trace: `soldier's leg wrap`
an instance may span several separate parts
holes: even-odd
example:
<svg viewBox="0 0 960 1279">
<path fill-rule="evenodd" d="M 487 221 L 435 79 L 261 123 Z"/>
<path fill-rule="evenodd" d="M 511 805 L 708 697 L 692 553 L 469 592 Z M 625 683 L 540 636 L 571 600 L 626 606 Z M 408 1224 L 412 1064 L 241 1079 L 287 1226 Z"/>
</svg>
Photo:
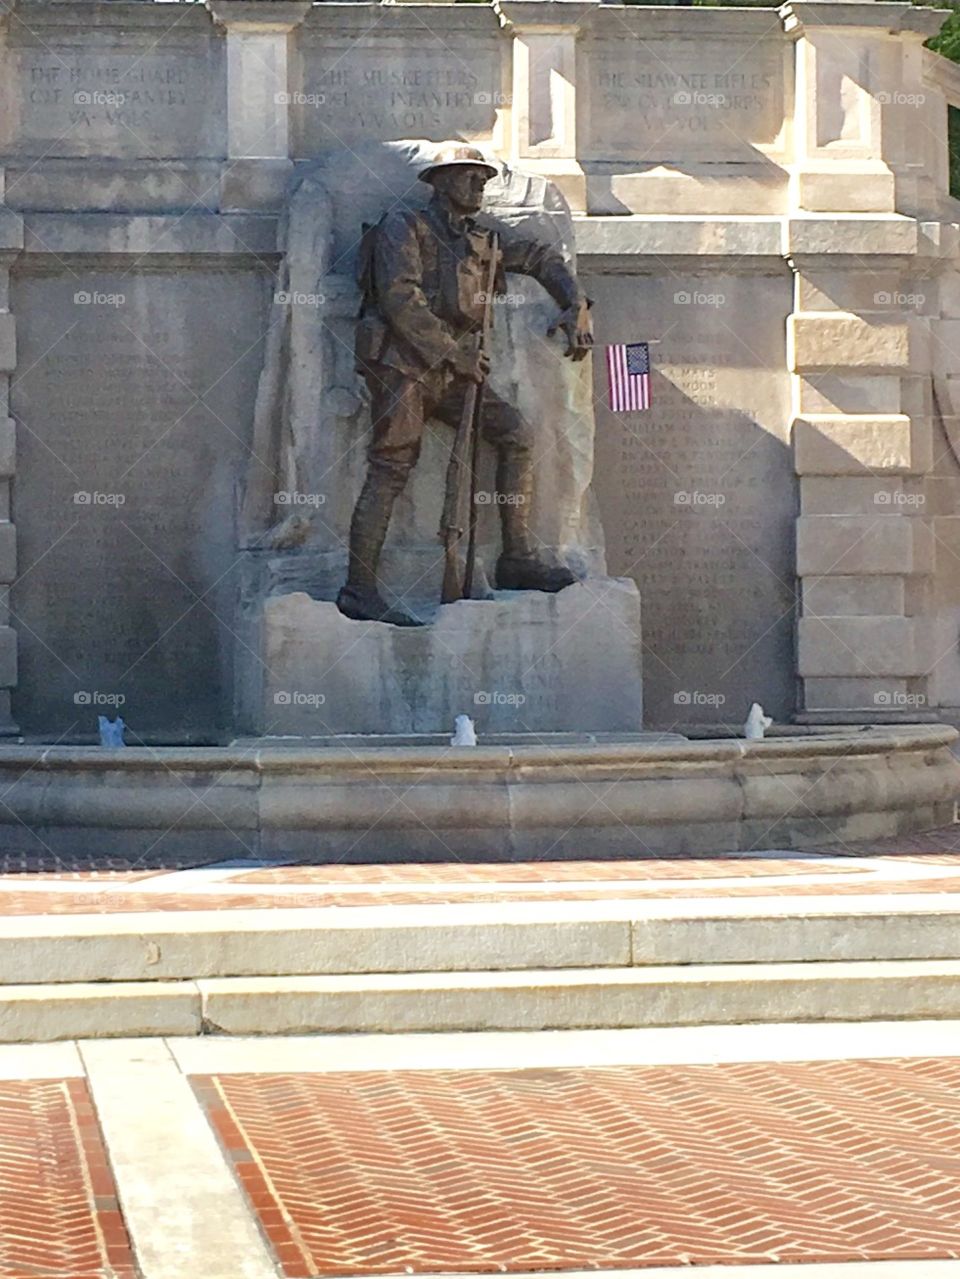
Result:
<svg viewBox="0 0 960 1279">
<path fill-rule="evenodd" d="M 532 456 L 529 448 L 506 445 L 499 450 L 496 475 L 497 492 L 501 494 L 500 503 L 503 549 L 505 555 L 529 555 L 533 549 L 530 528 L 534 482 Z"/>
<path fill-rule="evenodd" d="M 369 464 L 364 484 L 353 512 L 350 531 L 348 577 L 336 600 L 340 611 L 350 618 L 380 621 L 406 626 L 422 624 L 399 605 L 388 606 L 379 593 L 378 568 L 396 497 L 403 489 L 419 455 L 423 423 L 423 392 L 419 384 L 395 370 L 379 366 L 367 375 L 373 401 L 373 437 L 368 454 Z"/>
<path fill-rule="evenodd" d="M 377 570 L 396 498 L 403 489 L 419 455 L 423 424 L 423 397 L 420 384 L 392 369 L 379 367 L 376 377 L 368 377 L 372 395 L 373 436 L 368 453 L 368 472 L 351 519 L 348 585 L 377 589 Z"/>
<path fill-rule="evenodd" d="M 483 402 L 483 434 L 498 449 L 497 480 L 501 514 L 503 547 L 497 567 L 496 582 L 501 589 L 530 589 L 554 592 L 574 583 L 577 577 L 565 566 L 546 562 L 537 549 L 531 528 L 534 475 L 533 430 L 513 406 L 492 394 Z"/>
<path fill-rule="evenodd" d="M 531 427 L 514 407 L 487 390 L 484 398 L 481 427 L 483 435 L 497 450 L 496 486 L 499 497 L 504 556 L 527 556 L 533 552 L 530 530 L 534 486 L 533 463 L 533 433 Z"/>
<path fill-rule="evenodd" d="M 352 515 L 349 546 L 348 585 L 377 589 L 377 570 L 396 498 L 405 486 L 412 464 L 384 463 L 373 458 L 370 463 L 365 481 Z"/>
</svg>

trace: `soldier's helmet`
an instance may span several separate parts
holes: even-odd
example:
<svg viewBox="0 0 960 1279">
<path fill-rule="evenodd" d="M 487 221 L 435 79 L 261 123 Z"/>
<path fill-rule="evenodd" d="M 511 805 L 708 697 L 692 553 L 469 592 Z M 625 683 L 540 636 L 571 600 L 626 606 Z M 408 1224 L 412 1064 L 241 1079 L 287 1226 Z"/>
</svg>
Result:
<svg viewBox="0 0 960 1279">
<path fill-rule="evenodd" d="M 479 149 L 453 141 L 440 144 L 430 165 L 418 172 L 419 181 L 429 182 L 434 173 L 443 168 L 467 165 L 484 168 L 489 179 L 497 175 L 498 170 L 488 162 Z"/>
</svg>

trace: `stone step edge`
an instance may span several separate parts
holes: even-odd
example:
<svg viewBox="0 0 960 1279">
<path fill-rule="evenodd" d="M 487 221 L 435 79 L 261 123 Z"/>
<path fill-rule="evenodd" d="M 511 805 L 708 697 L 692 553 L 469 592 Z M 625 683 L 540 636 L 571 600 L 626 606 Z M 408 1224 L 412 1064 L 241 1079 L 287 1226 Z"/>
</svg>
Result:
<svg viewBox="0 0 960 1279">
<path fill-rule="evenodd" d="M 960 934 L 956 912 L 860 913 L 834 908 L 834 913 L 630 918 L 562 918 L 539 910 L 514 920 L 468 917 L 460 923 L 439 917 L 375 927 L 341 917 L 333 928 L 297 918 L 285 929 L 273 918 L 239 929 L 221 914 L 214 925 L 207 919 L 194 930 L 160 915 L 157 929 L 142 929 L 128 917 L 84 917 L 77 927 L 74 918 L 44 917 L 38 929 L 22 926 L 0 934 L 0 987 L 87 982 L 147 982 L 256 977 L 265 978 L 377 974 L 637 968 L 693 965 L 960 960 Z"/>
<path fill-rule="evenodd" d="M 695 966 L 662 968 L 321 977 L 240 978 L 148 983 L 80 983 L 40 986 L 0 987 L 0 1043 L 112 1037 L 404 1032 L 618 1028 L 770 1022 L 960 1019 L 960 961 L 904 961 L 898 962 Z"/>
</svg>

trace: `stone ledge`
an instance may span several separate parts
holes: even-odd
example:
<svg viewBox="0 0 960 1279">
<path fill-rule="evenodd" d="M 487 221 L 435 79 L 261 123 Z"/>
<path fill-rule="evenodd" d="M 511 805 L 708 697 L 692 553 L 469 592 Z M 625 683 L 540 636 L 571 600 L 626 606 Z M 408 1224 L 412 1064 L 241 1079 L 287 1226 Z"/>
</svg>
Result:
<svg viewBox="0 0 960 1279">
<path fill-rule="evenodd" d="M 960 1013 L 960 962 L 915 960 L 896 963 L 734 964 L 554 972 L 548 970 L 497 974 L 355 977 L 307 977 L 199 980 L 205 1026 L 224 1034 L 339 1033 L 550 1029 L 660 1025 L 693 1025 L 808 1020 L 866 1020 L 891 1017 L 957 1017 Z"/>
<path fill-rule="evenodd" d="M 783 255 L 802 255 L 913 256 L 918 252 L 920 234 L 918 220 L 898 214 L 879 216 L 871 212 L 843 214 L 823 214 L 811 213 L 807 216 L 791 216 L 783 219 Z M 841 173 L 835 179 L 857 183 L 863 175 Z M 889 179 L 892 185 L 893 174 L 869 174 Z M 802 174 L 804 178 L 821 176 L 807 170 Z"/>
<path fill-rule="evenodd" d="M 578 255 L 663 256 L 766 257 L 782 259 L 780 218 L 759 216 L 709 217 L 686 215 L 649 217 L 641 215 L 598 215 L 573 219 Z"/>
<path fill-rule="evenodd" d="M 775 828 L 774 846 L 820 845 L 827 838 L 881 837 L 929 826 L 935 808 L 960 797 L 960 765 L 949 749 L 959 736 L 954 729 L 931 725 L 811 734 L 802 738 L 619 746 L 320 749 L 289 748 L 176 750 L 0 747 L 0 777 L 6 798 L 0 817 L 0 847 L 18 848 L 26 825 L 55 850 L 83 850 L 96 838 L 104 848 L 121 838 L 126 849 L 155 847 L 168 838 L 184 848 L 223 850 L 224 855 L 292 855 L 314 861 L 347 860 L 449 859 L 451 855 L 494 861 L 550 855 L 555 859 L 636 855 L 639 849 L 671 854 L 750 849 Z M 895 642 L 911 619 L 831 619 L 831 627 L 864 623 L 848 643 L 874 645 L 888 637 L 882 627 L 899 622 Z M 195 804 L 196 788 L 203 788 L 204 805 Z"/>
<path fill-rule="evenodd" d="M 414 1032 L 716 1025 L 776 1022 L 953 1018 L 960 1016 L 960 962 L 950 959 L 651 965 L 647 967 L 496 972 L 211 978 L 179 983 L 65 983 L 26 987 L 0 987 L 0 1042 L 12 1042 L 168 1035 L 249 1035 L 325 1033 Z"/>
<path fill-rule="evenodd" d="M 493 7 L 505 27 L 519 32 L 528 30 L 552 32 L 574 30 L 588 26 L 592 20 L 601 0 L 495 0 Z"/>
<path fill-rule="evenodd" d="M 68 158 L 49 156 L 43 158 L 11 156 L 6 162 L 10 207 L 20 211 L 33 209 L 46 215 L 61 210 L 74 216 L 78 212 L 113 213 L 122 217 L 143 216 L 184 215 L 195 202 L 198 191 L 212 201 L 216 198 L 219 176 L 228 165 L 222 159 L 165 160 L 162 166 L 144 159 L 119 160 L 107 157 Z M 22 217 L 18 212 L 17 218 L 21 225 L 18 247 L 23 244 Z"/>
<path fill-rule="evenodd" d="M 43 1042 L 52 1040 L 98 1038 L 127 1035 L 139 1036 L 196 1035 L 201 1032 L 201 996 L 195 983 L 95 983 L 9 987 L 4 989 L 0 1007 L 0 1042 Z"/>
<path fill-rule="evenodd" d="M 786 31 L 793 37 L 839 27 L 852 28 L 873 28 L 874 32 L 885 31 L 896 33 L 902 30 L 921 31 L 926 37 L 935 34 L 946 20 L 949 11 L 917 9 L 910 3 L 902 3 L 897 0 L 827 0 L 828 9 L 824 0 L 788 0 L 778 9 Z"/>
<path fill-rule="evenodd" d="M 435 28 L 437 23 L 437 5 L 432 3 L 409 3 L 385 5 L 376 0 L 375 3 L 351 2 L 329 3 L 314 3 L 300 31 L 302 38 L 328 39 L 330 32 L 355 38 L 375 29 L 378 33 L 391 34 L 396 31 L 408 36 L 412 27 Z M 502 38 L 499 22 L 491 4 L 451 4 L 443 6 L 443 34 L 465 31 L 480 35 L 486 33 L 495 41 Z M 264 0 L 265 8 L 274 0 Z"/>
<path fill-rule="evenodd" d="M 632 914 L 625 910 L 619 918 L 590 918 L 590 910 L 565 918 L 548 904 L 532 902 L 503 916 L 499 905 L 442 905 L 423 908 L 359 907 L 350 909 L 250 909 L 237 912 L 193 911 L 180 920 L 168 911 L 128 915 L 19 918 L 0 938 L 0 985 L 17 986 L 55 982 L 116 981 L 166 981 L 235 976 L 524 969 L 542 967 L 546 955 L 554 968 L 630 966 Z"/>
<path fill-rule="evenodd" d="M 167 982 L 211 978 L 525 970 L 543 968 L 547 956 L 550 968 L 643 968 L 656 964 L 701 964 L 960 959 L 960 900 L 922 894 L 845 897 L 840 903 L 829 893 L 838 879 L 848 888 L 850 875 L 831 875 L 820 896 L 584 902 L 493 901 L 410 906 L 374 906 L 230 910 L 161 911 L 102 915 L 16 916 L 6 919 L 0 943 L 0 985 L 15 987 L 71 982 Z"/>
<path fill-rule="evenodd" d="M 271 31 L 278 29 L 282 31 L 292 30 L 305 20 L 311 9 L 311 0 L 204 0 L 204 5 L 217 23 L 226 27 L 237 26 Z"/>
<path fill-rule="evenodd" d="M 269 258 L 276 255 L 276 217 L 251 214 L 192 213 L 181 215 L 135 215 L 87 212 L 83 213 L 25 213 L 24 252 L 42 255 L 161 256 L 195 254 L 238 257 Z"/>
<path fill-rule="evenodd" d="M 289 745 L 265 739 L 260 747 L 131 747 L 109 752 L 94 746 L 0 745 L 0 777 L 50 772 L 102 772 L 106 765 L 111 773 L 133 772 L 164 779 L 172 769 L 199 775 L 216 775 L 218 787 L 257 785 L 258 774 L 287 773 L 292 769 L 322 773 L 372 768 L 405 773 L 441 768 L 459 774 L 467 761 L 479 770 L 584 764 L 615 773 L 627 764 L 656 772 L 666 764 L 685 762 L 702 765 L 754 757 L 772 763 L 777 757 L 832 760 L 846 755 L 854 744 L 859 756 L 925 752 L 951 746 L 960 736 L 953 727 L 912 725 L 897 729 L 878 728 L 869 733 L 817 732 L 795 737 L 778 735 L 759 741 L 729 738 L 656 745 L 649 742 L 588 745 L 578 744 L 540 744 L 527 744 L 451 748 L 431 746 L 364 747 L 362 736 L 352 746 L 314 747 L 294 738 Z"/>
</svg>

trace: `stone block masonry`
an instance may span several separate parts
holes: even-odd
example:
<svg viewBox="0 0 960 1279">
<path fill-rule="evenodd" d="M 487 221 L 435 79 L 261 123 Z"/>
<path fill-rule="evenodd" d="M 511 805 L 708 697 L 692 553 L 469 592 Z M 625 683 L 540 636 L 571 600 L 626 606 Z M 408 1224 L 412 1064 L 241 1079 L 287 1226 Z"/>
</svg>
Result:
<svg viewBox="0 0 960 1279">
<path fill-rule="evenodd" d="M 594 300 L 599 342 L 651 340 L 652 409 L 632 416 L 608 413 L 602 360 L 594 360 L 598 431 L 590 515 L 611 574 L 634 579 L 643 597 L 646 716 L 650 727 L 739 724 L 755 699 L 781 720 L 909 720 L 960 715 L 960 348 L 960 233 L 948 186 L 946 106 L 960 104 L 960 71 L 922 46 L 947 15 L 889 0 L 815 6 L 800 0 L 773 11 L 498 0 L 494 5 L 309 5 L 299 1 L 124 6 L 27 1 L 0 19 L 0 732 L 91 740 L 94 694 L 124 700 L 126 718 L 145 742 L 224 742 L 237 731 L 233 689 L 244 580 L 235 523 L 237 483 L 249 472 L 261 338 L 274 324 L 277 225 L 291 178 L 318 157 L 378 140 L 460 137 L 561 190 L 572 211 L 580 274 Z M 332 539 L 343 541 L 349 512 L 346 497 L 324 494 Z M 358 389 L 347 369 L 331 402 L 346 419 L 356 410 Z M 358 227 L 333 229 L 347 279 Z M 347 318 L 356 306 L 348 292 L 331 303 Z"/>
</svg>

